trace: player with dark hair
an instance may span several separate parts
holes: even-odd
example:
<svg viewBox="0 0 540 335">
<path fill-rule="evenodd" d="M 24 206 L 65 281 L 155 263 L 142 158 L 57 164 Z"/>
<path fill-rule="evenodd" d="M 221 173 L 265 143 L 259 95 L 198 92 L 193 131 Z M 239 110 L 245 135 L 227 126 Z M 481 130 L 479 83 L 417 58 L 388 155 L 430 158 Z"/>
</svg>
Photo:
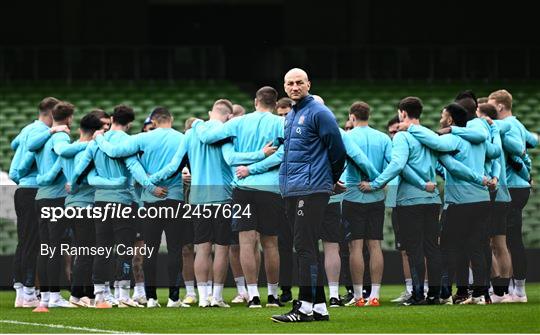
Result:
<svg viewBox="0 0 540 335">
<path fill-rule="evenodd" d="M 294 103 L 294 101 L 288 97 L 284 97 L 284 98 L 279 99 L 276 104 L 276 111 L 277 115 L 285 117 L 290 111 L 291 110 Z"/>
<path fill-rule="evenodd" d="M 65 157 L 59 156 L 52 168 L 44 175 L 38 175 L 37 180 L 42 185 L 51 185 L 58 178 L 59 174 L 63 174 L 67 180 L 71 180 L 75 166 L 82 156 L 85 146 L 79 144 L 86 144 L 92 140 L 93 133 L 103 128 L 103 123 L 96 114 L 91 112 L 83 117 L 80 122 L 80 139 L 72 144 L 77 146 L 78 152 L 72 157 Z M 92 282 L 92 273 L 93 255 L 76 255 L 72 270 L 70 303 L 75 306 L 82 307 L 94 307 L 95 303 Z M 65 199 L 65 207 L 84 208 L 93 206 L 95 185 L 100 185 L 104 187 L 112 187 L 122 185 L 125 181 L 124 177 L 111 180 L 100 178 L 92 170 L 79 187 L 72 187 L 69 183 L 65 185 L 68 193 Z M 73 243 L 74 247 L 95 247 L 95 229 L 93 219 L 84 216 L 71 219 L 71 226 L 74 232 Z M 88 213 L 84 211 L 80 213 Z"/>
<path fill-rule="evenodd" d="M 381 283 L 384 263 L 380 241 L 383 239 L 384 209 L 384 190 L 367 193 L 362 192 L 355 186 L 362 180 L 361 173 L 351 164 L 347 168 L 347 190 L 344 197 L 343 206 L 343 219 L 347 221 L 351 235 L 349 243 L 350 255 L 350 265 L 354 291 L 354 300 L 347 303 L 359 306 L 379 306 L 379 291 Z M 355 126 L 348 135 L 366 154 L 368 159 L 377 171 L 382 171 L 391 157 L 391 140 L 387 135 L 370 127 L 368 123 L 370 112 L 370 106 L 362 101 L 357 101 L 350 106 L 349 117 Z M 364 263 L 363 252 L 364 244 L 366 242 L 370 257 L 370 269 L 372 288 L 369 299 L 366 303 L 362 296 L 362 284 L 364 277 Z"/>
<path fill-rule="evenodd" d="M 150 183 L 146 173 L 137 156 L 133 155 L 123 159 L 115 159 L 111 158 L 99 148 L 97 142 L 106 141 L 119 144 L 125 141 L 130 137 L 126 133 L 130 128 L 135 117 L 131 107 L 124 105 L 118 105 L 114 109 L 111 129 L 104 134 L 102 140 L 97 139 L 89 144 L 76 167 L 71 182 L 72 187 L 79 185 L 90 170 L 92 162 L 98 176 L 107 179 L 126 177 L 126 182 L 115 188 L 96 186 L 94 206 L 101 208 L 102 212 L 111 207 L 121 208 L 128 206 L 132 208 L 132 212 L 136 212 L 131 191 L 132 177 L 145 188 L 149 195 L 159 199 L 167 195 L 167 190 L 162 187 L 157 187 Z M 101 247 L 111 247 L 115 245 L 133 246 L 136 234 L 132 219 L 117 217 L 104 219 L 100 218 L 95 219 L 96 233 L 96 246 Z M 141 306 L 130 298 L 130 282 L 132 270 L 132 256 L 128 254 L 116 256 L 115 277 L 119 285 L 119 307 L 139 307 Z M 93 273 L 94 290 L 97 308 L 112 308 L 111 304 L 105 300 L 105 282 L 110 278 L 109 267 L 111 260 L 104 255 L 97 255 L 94 260 Z M 94 137 L 101 137 L 104 131 L 94 132 Z"/>
<path fill-rule="evenodd" d="M 36 151 L 36 161 L 38 168 L 38 175 L 45 175 L 55 164 L 59 156 L 66 157 L 72 157 L 87 145 L 82 143 L 71 145 L 69 135 L 63 131 L 51 135 L 47 130 L 28 137 L 30 150 Z M 62 255 L 58 252 L 51 255 L 40 254 L 38 258 L 38 273 L 41 285 L 42 297 L 40 304 L 40 310 L 52 307 L 71 307 L 70 303 L 60 296 L 60 279 Z M 57 177 L 52 184 L 41 184 L 36 195 L 38 214 L 45 208 L 56 207 L 64 207 L 66 195 L 65 185 L 66 181 L 65 176 Z M 51 248 L 60 249 L 60 245 L 67 228 L 67 220 L 62 218 L 55 222 L 46 217 L 40 216 L 39 221 L 39 239 L 41 244 L 46 244 Z M 66 102 L 58 102 L 52 110 L 53 126 L 65 126 L 69 129 L 71 125 L 75 106 Z M 39 146 L 43 139 L 47 139 L 44 145 Z"/>
<path fill-rule="evenodd" d="M 111 124 L 111 120 L 110 115 L 101 109 L 97 108 L 93 109 L 89 112 L 99 118 L 102 124 L 102 130 L 107 131 L 110 129 Z"/>
<path fill-rule="evenodd" d="M 435 173 L 436 157 L 434 152 L 422 144 L 407 132 L 397 132 L 393 139 L 392 153 L 391 160 L 379 177 L 373 182 L 361 182 L 361 188 L 364 192 L 381 188 L 401 173 L 408 163 L 422 178 L 423 187 L 413 184 L 405 178 L 400 178 L 397 194 L 396 209 L 403 245 L 407 253 L 413 282 L 413 289 L 412 296 L 401 304 L 406 306 L 438 303 L 440 290 L 441 266 L 440 250 L 438 244 L 440 199 L 435 183 Z M 401 121 L 405 124 L 412 124 L 423 129 L 428 129 L 420 126 L 420 117 L 423 107 L 422 101 L 416 97 L 408 97 L 401 100 L 398 106 L 398 114 Z M 430 280 L 430 284 L 427 301 L 424 296 L 425 261 L 427 258 L 427 268 Z"/>
<path fill-rule="evenodd" d="M 16 291 L 15 307 L 37 307 L 39 303 L 36 295 L 35 286 L 36 261 L 39 249 L 38 224 L 38 213 L 35 198 L 38 188 L 36 178 L 38 171 L 34 163 L 35 159 L 34 153 L 30 151 L 28 138 L 32 135 L 47 132 L 53 133 L 68 130 L 67 126 L 63 125 L 50 128 L 53 122 L 51 112 L 59 100 L 52 97 L 42 99 L 38 107 L 38 119 L 23 128 L 11 143 L 11 147 L 15 152 L 9 170 L 9 178 L 19 185 L 14 196 L 15 210 L 17 217 L 17 245 L 14 257 L 13 272 L 13 286 Z M 43 139 L 39 144 L 40 148 L 49 137 Z M 23 164 L 29 167 L 24 169 Z"/>
<path fill-rule="evenodd" d="M 396 177 L 387 184 L 387 191 L 385 201 L 385 206 L 392 209 L 391 220 L 394 233 L 394 239 L 395 247 L 400 253 L 402 261 L 403 272 L 405 284 L 405 289 L 399 297 L 391 300 L 393 302 L 402 303 L 411 297 L 412 291 L 412 281 L 407 254 L 403 246 L 401 235 L 398 223 L 396 207 L 397 190 L 399 185 L 399 177 Z M 388 135 L 393 139 L 396 133 L 398 132 L 400 120 L 398 114 L 388 121 L 387 126 Z"/>
<path fill-rule="evenodd" d="M 445 282 L 441 298 L 446 301 L 452 294 L 445 289 L 451 285 L 452 273 L 445 273 L 455 268 L 458 288 L 467 286 L 464 277 L 461 273 L 463 265 L 470 262 L 474 277 L 473 296 L 462 303 L 485 304 L 485 296 L 487 292 L 487 266 L 483 248 L 487 230 L 487 222 L 489 218 L 489 193 L 486 187 L 488 180 L 484 175 L 484 165 L 488 148 L 485 143 L 474 145 L 454 134 L 456 127 L 466 127 L 468 118 L 467 111 L 460 105 L 455 102 L 446 106 L 441 113 L 441 128 L 452 126 L 452 133 L 440 137 L 428 129 L 412 125 L 408 126 L 408 132 L 424 145 L 441 153 L 439 160 L 446 170 L 445 177 L 445 190 L 446 220 L 442 228 L 441 239 L 441 247 L 444 251 L 444 258 Z M 454 168 L 449 153 L 454 153 L 453 157 L 464 165 L 470 167 L 471 176 L 464 176 L 459 167 Z M 496 157 L 498 153 L 494 152 L 488 156 Z"/>
<path fill-rule="evenodd" d="M 147 173 L 151 174 L 156 172 L 168 164 L 173 157 L 179 146 L 183 145 L 184 135 L 172 128 L 173 118 L 169 111 L 163 107 L 156 107 L 150 117 L 155 130 L 127 137 L 123 141 L 107 139 L 103 136 L 96 136 L 95 140 L 100 150 L 112 158 L 130 157 L 142 152 L 139 157 L 142 166 Z M 146 219 L 143 224 L 143 233 L 145 244 L 149 247 L 158 250 L 161 243 L 161 234 L 165 232 L 168 254 L 167 260 L 169 295 L 167 307 L 188 307 L 179 298 L 179 289 L 177 278 L 180 271 L 180 260 L 182 245 L 191 243 L 192 229 L 182 221 L 175 218 Z M 143 190 L 141 200 L 147 209 L 153 208 L 158 212 L 163 212 L 159 208 L 176 208 L 184 202 L 183 186 L 180 173 L 173 178 L 160 184 L 160 188 L 167 190 L 163 196 Z M 143 262 L 145 277 L 145 290 L 147 301 L 147 307 L 159 307 L 156 290 L 157 262 L 157 252 Z"/>
</svg>

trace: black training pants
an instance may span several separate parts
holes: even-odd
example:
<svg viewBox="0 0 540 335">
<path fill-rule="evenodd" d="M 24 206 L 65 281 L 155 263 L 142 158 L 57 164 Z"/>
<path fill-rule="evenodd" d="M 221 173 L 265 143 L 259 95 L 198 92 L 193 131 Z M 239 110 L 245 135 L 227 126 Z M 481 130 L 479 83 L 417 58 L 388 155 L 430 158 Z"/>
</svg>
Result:
<svg viewBox="0 0 540 335">
<path fill-rule="evenodd" d="M 60 292 L 60 279 L 63 257 L 60 251 L 60 245 L 67 228 L 67 219 L 61 218 L 56 221 L 52 221 L 48 218 L 42 217 L 41 213 L 41 209 L 45 207 L 64 207 L 65 197 L 61 198 L 36 200 L 39 220 L 39 236 L 40 244 L 48 247 L 55 248 L 55 253 L 51 256 L 40 252 L 38 259 L 38 272 L 40 284 L 40 288 L 42 292 Z"/>
<path fill-rule="evenodd" d="M 287 219 L 286 221 L 282 221 L 282 225 L 279 227 L 278 236 L 278 245 L 280 261 L 280 279 L 279 279 L 281 288 L 285 291 L 290 290 L 292 285 L 293 269 L 293 227 Z"/>
<path fill-rule="evenodd" d="M 134 219 L 127 218 L 109 217 L 104 221 L 100 218 L 95 218 L 96 247 L 109 248 L 120 245 L 124 245 L 122 249 L 133 247 L 136 235 Z M 94 284 L 102 284 L 110 280 L 111 276 L 109 272 L 110 266 L 113 256 L 107 257 L 107 254 L 101 255 L 97 254 L 94 258 L 93 269 L 93 280 Z M 122 255 L 116 255 L 116 259 L 114 280 L 118 281 L 131 279 L 132 267 L 132 261 L 133 255 L 125 253 Z M 102 207 L 102 213 L 105 213 L 105 207 L 108 202 L 96 202 L 94 207 Z M 117 206 L 127 207 L 128 205 L 116 203 L 110 203 Z M 136 213 L 134 205 L 132 206 L 132 213 Z"/>
<path fill-rule="evenodd" d="M 179 300 L 179 278 L 181 267 L 182 258 L 181 256 L 184 238 L 183 233 L 186 229 L 181 225 L 187 225 L 188 221 L 183 220 L 181 216 L 178 218 L 168 218 L 164 217 L 151 219 L 145 219 L 143 228 L 145 245 L 149 248 L 155 248 L 151 257 L 147 256 L 143 262 L 143 266 L 145 277 L 145 290 L 147 298 L 157 299 L 156 286 L 164 286 L 162 285 L 156 285 L 157 273 L 157 261 L 158 251 L 161 244 L 161 237 L 164 230 L 167 244 L 167 262 L 168 276 L 169 298 L 174 301 Z M 177 208 L 179 201 L 169 199 L 152 203 L 144 203 L 145 208 L 155 208 L 158 213 L 160 208 Z"/>
<path fill-rule="evenodd" d="M 486 227 L 489 221 L 490 201 L 461 204 L 450 204 L 446 212 L 446 221 L 442 229 L 442 245 L 444 252 L 448 257 L 448 268 L 456 269 L 456 278 L 458 286 L 464 286 L 465 269 L 464 265 L 470 263 L 473 273 L 474 281 L 473 296 L 478 297 L 486 294 L 488 279 L 489 277 L 484 250 L 485 242 L 487 235 L 487 231 Z"/>
<path fill-rule="evenodd" d="M 403 246 L 406 251 L 408 257 L 413 287 L 413 295 L 415 299 L 420 300 L 424 299 L 425 259 L 427 260 L 427 269 L 430 286 L 428 296 L 438 298 L 440 294 L 441 270 L 441 253 L 438 239 L 440 232 L 439 214 L 440 210 L 440 204 L 418 204 L 420 205 L 402 206 L 396 206 L 397 215 Z"/>
<path fill-rule="evenodd" d="M 18 241 L 15 254 L 13 266 L 13 278 L 15 282 L 20 282 L 27 287 L 35 287 L 35 282 L 36 264 L 39 251 L 39 221 L 35 199 L 37 188 L 21 188 L 16 189 L 14 196 L 15 211 L 17 218 L 17 233 Z"/>
<path fill-rule="evenodd" d="M 299 285 L 299 300 L 314 303 L 322 303 L 326 301 L 323 283 L 323 273 L 324 269 L 319 269 L 319 247 L 318 249 L 319 231 L 322 223 L 329 198 L 329 194 L 321 193 L 317 193 L 308 195 L 291 197 L 286 198 L 286 206 L 287 220 L 292 228 L 293 234 L 294 247 L 297 253 L 298 261 Z"/>
<path fill-rule="evenodd" d="M 508 216 L 507 227 L 507 245 L 511 255 L 513 271 L 513 277 L 518 280 L 522 280 L 526 278 L 527 266 L 525 250 L 522 232 L 522 215 L 523 209 L 527 203 L 530 193 L 530 188 L 510 188 L 509 191 L 512 199 Z"/>
<path fill-rule="evenodd" d="M 81 298 L 86 296 L 92 299 L 94 298 L 94 292 L 92 284 L 92 269 L 94 260 L 94 256 L 90 254 L 82 254 L 81 252 L 74 257 L 72 270 L 72 276 L 71 295 L 77 298 Z M 84 247 L 93 248 L 96 244 L 96 237 L 95 224 L 93 218 L 75 218 L 71 220 L 74 233 L 74 238 L 73 245 L 78 248 Z"/>
</svg>

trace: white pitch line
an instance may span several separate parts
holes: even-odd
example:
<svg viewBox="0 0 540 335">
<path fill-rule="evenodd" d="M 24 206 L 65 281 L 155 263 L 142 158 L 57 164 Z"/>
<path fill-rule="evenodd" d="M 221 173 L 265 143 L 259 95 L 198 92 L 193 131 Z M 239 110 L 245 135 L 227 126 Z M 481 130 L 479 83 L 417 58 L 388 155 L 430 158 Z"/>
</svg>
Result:
<svg viewBox="0 0 540 335">
<path fill-rule="evenodd" d="M 63 329 L 67 329 L 79 331 L 84 331 L 98 333 L 122 334 L 133 334 L 133 333 L 121 331 L 115 331 L 107 330 L 92 328 L 82 327 L 70 326 L 58 324 L 49 324 L 39 323 L 27 322 L 12 320 L 0 320 L 0 323 L 14 324 L 19 325 L 35 326 L 44 327 Z"/>
</svg>

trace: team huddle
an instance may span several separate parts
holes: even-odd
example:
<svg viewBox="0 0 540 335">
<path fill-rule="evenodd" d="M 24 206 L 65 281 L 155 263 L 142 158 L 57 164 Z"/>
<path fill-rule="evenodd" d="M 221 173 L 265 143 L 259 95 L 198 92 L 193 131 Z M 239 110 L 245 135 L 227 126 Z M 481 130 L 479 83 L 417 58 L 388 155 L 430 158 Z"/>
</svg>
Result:
<svg viewBox="0 0 540 335">
<path fill-rule="evenodd" d="M 183 133 L 173 129 L 173 117 L 166 107 L 156 107 L 145 121 L 141 133 L 128 135 L 136 114 L 128 105 L 116 105 L 111 115 L 97 108 L 81 117 L 78 140 L 71 142 L 75 105 L 48 96 L 40 102 L 38 120 L 24 127 L 10 145 L 15 152 L 8 176 L 19 185 L 14 197 L 19 238 L 14 263 L 15 307 L 29 307 L 42 312 L 55 307 L 90 307 L 95 308 L 160 307 L 156 287 L 169 287 L 167 307 L 231 307 L 222 296 L 230 265 L 238 295 L 229 303 L 245 303 L 249 308 L 282 307 L 292 300 L 292 311 L 271 317 L 274 322 L 329 321 L 328 306 L 379 306 L 384 260 L 381 245 L 386 208 L 391 208 L 396 247 L 401 253 L 406 290 L 393 301 L 403 306 L 527 302 L 525 287 L 527 265 L 522 236 L 522 212 L 530 195 L 531 160 L 526 150 L 539 144 L 537 135 L 528 131 L 512 113 L 512 94 L 502 89 L 478 100 L 472 91 L 464 91 L 442 109 L 439 129 L 435 132 L 421 125 L 422 101 L 417 97 L 403 97 L 385 133 L 370 127 L 371 106 L 361 100 L 351 105 L 347 124 L 342 130 L 321 97 L 309 94 L 311 84 L 305 71 L 293 68 L 284 76 L 284 89 L 288 97 L 278 100 L 278 91 L 266 85 L 255 92 L 254 111 L 246 114 L 244 108 L 223 98 L 214 102 L 207 121 L 189 118 Z M 113 207 L 128 207 L 134 212 L 175 213 L 158 217 L 79 216 L 54 220 L 44 214 L 53 208 L 80 209 L 92 207 L 102 213 Z M 63 244 L 83 250 L 129 248 L 140 252 L 78 254 L 66 261 L 60 252 L 48 254 L 40 252 L 40 245 L 59 250 Z M 166 241 L 166 281 L 159 282 L 157 260 L 163 234 Z M 67 300 L 60 295 L 62 263 L 68 268 L 71 296 Z M 263 303 L 258 287 L 261 259 L 264 266 L 268 295 Z M 297 260 L 297 278 L 293 281 L 293 250 Z M 291 285 L 299 285 L 298 299 L 293 300 Z M 180 297 L 181 278 L 186 288 L 185 297 Z M 327 301 L 324 285 L 326 275 L 330 297 Z M 348 289 L 345 295 L 339 296 L 340 283 Z M 323 260 L 319 254 L 319 241 L 323 241 Z"/>
</svg>

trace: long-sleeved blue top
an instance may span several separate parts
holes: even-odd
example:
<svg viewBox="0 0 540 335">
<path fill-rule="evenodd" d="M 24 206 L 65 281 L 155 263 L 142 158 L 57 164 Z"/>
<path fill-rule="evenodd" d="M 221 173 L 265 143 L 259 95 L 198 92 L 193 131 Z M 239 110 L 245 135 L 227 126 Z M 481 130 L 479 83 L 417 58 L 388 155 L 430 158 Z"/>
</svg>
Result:
<svg viewBox="0 0 540 335">
<path fill-rule="evenodd" d="M 48 138 L 42 148 L 36 152 L 36 160 L 38 168 L 38 175 L 45 175 L 55 164 L 58 157 L 62 154 L 66 155 L 66 151 L 70 150 L 69 154 L 73 155 L 77 153 L 68 148 L 75 148 L 75 146 L 70 146 L 71 141 L 69 135 L 64 132 L 54 133 Z M 53 199 L 65 197 L 67 194 L 65 189 L 66 179 L 62 174 L 49 185 L 40 186 L 36 195 L 36 200 L 45 199 Z M 33 141 L 39 141 L 37 136 L 32 136 Z M 36 145 L 30 138 L 29 146 Z M 44 132 L 48 134 L 48 131 Z"/>
<path fill-rule="evenodd" d="M 11 145 L 12 150 L 16 150 L 10 166 L 9 175 L 11 179 L 18 183 L 20 187 L 37 188 L 38 186 L 36 179 L 37 173 L 38 175 L 37 165 L 33 164 L 35 157 L 29 148 L 29 138 L 31 134 L 39 134 L 43 132 L 47 132 L 50 128 L 43 122 L 39 120 L 35 120 L 34 122 L 24 127 L 12 142 Z M 31 168 L 27 171 L 21 171 L 21 165 L 27 166 L 28 162 L 32 163 Z M 36 143 L 41 147 L 45 144 L 45 140 L 40 143 Z"/>
<path fill-rule="evenodd" d="M 194 129 L 190 129 L 186 134 L 184 144 L 176 153 L 170 163 L 161 170 L 151 176 L 151 181 L 157 181 L 165 179 L 180 169 L 183 158 L 186 153 L 189 160 L 191 176 L 190 198 L 189 201 L 194 204 L 217 203 L 225 203 L 231 201 L 233 174 L 231 166 L 246 165 L 259 161 L 265 157 L 264 152 L 261 150 L 254 152 L 239 153 L 234 151 L 234 148 L 231 142 L 215 144 L 206 144 L 201 141 Z M 204 125 L 209 128 L 216 127 L 221 127 L 222 123 L 216 120 L 208 120 Z"/>
<path fill-rule="evenodd" d="M 458 136 L 452 133 L 447 135 L 439 136 L 435 133 L 427 128 L 415 125 L 411 125 L 407 131 L 424 145 L 442 154 L 439 159 L 446 169 L 445 184 L 445 204 L 459 204 L 481 202 L 490 200 L 489 193 L 486 186 L 482 185 L 486 155 L 486 147 L 485 143 L 474 145 Z M 470 168 L 477 176 L 470 179 L 463 179 L 465 171 L 456 170 L 451 166 L 450 153 L 459 161 Z"/>
<path fill-rule="evenodd" d="M 393 139 L 392 154 L 390 163 L 376 180 L 369 184 L 374 189 L 380 189 L 401 173 L 407 164 L 426 182 L 436 183 L 436 174 L 435 169 L 437 158 L 436 154 L 430 149 L 419 142 L 411 133 L 401 131 L 397 133 Z M 437 189 L 433 192 L 428 192 L 423 188 L 412 184 L 404 178 L 400 178 L 397 192 L 396 201 L 396 206 L 405 206 L 423 204 L 440 204 L 441 200 Z"/>
<path fill-rule="evenodd" d="M 510 129 L 502 137 L 502 145 L 504 150 L 508 155 L 512 156 L 525 157 L 527 154 L 526 150 L 528 142 L 530 147 L 535 147 L 538 143 L 537 138 L 531 134 L 515 116 L 510 116 L 502 120 L 510 124 Z M 507 184 L 509 188 L 530 188 L 530 184 L 528 179 L 526 179 L 509 164 L 507 166 Z"/>
<path fill-rule="evenodd" d="M 169 164 L 173 158 L 185 139 L 185 135 L 171 128 L 157 128 L 151 131 L 141 133 L 131 136 L 125 137 L 125 141 L 106 140 L 104 136 L 96 136 L 96 142 L 102 151 L 112 158 L 118 158 L 129 157 L 135 155 L 139 155 L 139 160 L 146 173 L 152 174 L 157 172 Z M 154 185 L 166 187 L 168 191 L 166 199 L 171 199 L 180 201 L 184 199 L 183 185 L 180 172 L 171 178 L 165 179 Z M 140 201 L 150 203 L 163 200 L 163 198 L 159 198 L 152 194 L 151 190 L 144 188 L 141 194 Z"/>
<path fill-rule="evenodd" d="M 196 121 L 192 127 L 200 141 L 205 144 L 212 144 L 230 137 L 233 143 L 234 151 L 238 153 L 259 152 L 267 143 L 279 141 L 284 138 L 284 119 L 269 112 L 254 111 L 241 117 L 234 118 L 223 124 Z M 279 181 L 278 167 L 263 172 L 251 174 L 245 178 L 239 179 L 233 174 L 233 186 L 245 189 L 250 189 L 274 192 L 279 193 L 278 189 Z"/>
<path fill-rule="evenodd" d="M 365 155 L 367 159 L 373 166 L 376 171 L 383 171 L 387 165 L 391 158 L 391 153 L 392 143 L 389 136 L 368 126 L 356 127 L 349 131 L 344 137 L 348 137 L 354 144 L 358 146 Z M 344 199 L 348 201 L 364 203 L 370 203 L 383 200 L 385 196 L 383 188 L 372 192 L 363 192 L 357 187 L 362 180 L 363 174 L 354 164 L 348 164 L 346 168 L 347 174 L 347 178 L 346 182 L 347 190 L 345 193 Z M 349 144 L 344 140 L 346 151 Z M 371 177 L 369 180 L 373 180 Z"/>
<path fill-rule="evenodd" d="M 150 181 L 145 170 L 141 165 L 138 157 L 134 155 L 121 159 L 110 158 L 107 154 L 100 150 L 96 142 L 91 141 L 80 160 L 76 166 L 73 178 L 71 182 L 73 188 L 81 183 L 81 179 L 91 167 L 93 162 L 97 176 L 107 179 L 111 179 L 125 177 L 126 181 L 117 188 L 110 189 L 110 187 L 96 186 L 95 201 L 120 203 L 130 205 L 134 201 L 131 190 L 132 186 L 132 176 L 140 184 L 151 192 L 155 191 L 155 186 Z M 129 136 L 125 132 L 117 130 L 109 130 L 104 136 L 105 140 L 115 143 L 119 143 L 125 141 Z"/>
<path fill-rule="evenodd" d="M 95 186 L 99 186 L 105 188 L 109 187 L 113 189 L 118 187 L 126 182 L 126 178 L 122 177 L 113 179 L 107 179 L 100 177 L 95 173 L 95 169 L 92 169 L 82 181 L 80 186 L 73 187 L 66 197 L 65 202 L 65 207 L 89 207 L 93 206 L 95 193 Z M 68 181 L 71 181 L 74 175 L 75 166 L 78 164 L 84 155 L 84 151 L 81 147 L 81 151 L 71 158 L 58 157 L 53 167 L 44 175 L 38 175 L 37 180 L 40 185 L 51 185 L 57 177 L 62 173 Z M 79 143 L 83 142 L 75 142 Z"/>
</svg>

